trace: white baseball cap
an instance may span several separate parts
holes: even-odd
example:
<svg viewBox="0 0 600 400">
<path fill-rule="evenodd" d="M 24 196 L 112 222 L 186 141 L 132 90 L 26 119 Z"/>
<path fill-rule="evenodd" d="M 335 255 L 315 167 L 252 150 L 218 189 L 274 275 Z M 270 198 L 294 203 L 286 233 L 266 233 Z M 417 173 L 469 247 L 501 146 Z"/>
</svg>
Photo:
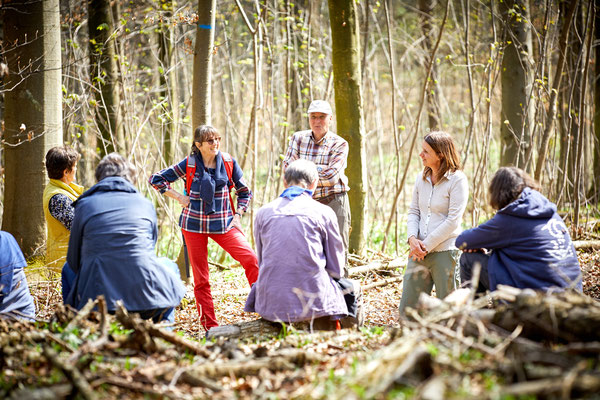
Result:
<svg viewBox="0 0 600 400">
<path fill-rule="evenodd" d="M 313 100 L 310 104 L 307 113 L 309 114 L 317 112 L 319 113 L 323 113 L 328 115 L 332 115 L 333 114 L 332 109 L 330 105 L 327 101 L 323 100 Z"/>
</svg>

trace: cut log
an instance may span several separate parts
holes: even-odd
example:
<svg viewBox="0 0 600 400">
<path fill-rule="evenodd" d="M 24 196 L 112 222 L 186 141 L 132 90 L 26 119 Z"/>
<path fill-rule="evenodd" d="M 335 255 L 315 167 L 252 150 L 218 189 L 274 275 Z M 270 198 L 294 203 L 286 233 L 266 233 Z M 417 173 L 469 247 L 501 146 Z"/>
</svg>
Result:
<svg viewBox="0 0 600 400">
<path fill-rule="evenodd" d="M 580 293 L 568 291 L 549 295 L 528 290 L 516 295 L 512 303 L 498 306 L 492 321 L 496 325 L 511 331 L 519 324 L 523 324 L 523 332 L 521 336 L 536 340 L 547 340 L 563 342 L 590 342 L 597 341 L 600 328 L 600 303 L 593 299 Z"/>
<path fill-rule="evenodd" d="M 262 319 L 251 321 L 234 324 L 219 326 L 211 328 L 207 333 L 205 338 L 209 339 L 221 337 L 228 338 L 238 338 L 269 334 L 274 335 L 279 334 L 281 330 L 281 324 L 272 322 Z"/>
</svg>

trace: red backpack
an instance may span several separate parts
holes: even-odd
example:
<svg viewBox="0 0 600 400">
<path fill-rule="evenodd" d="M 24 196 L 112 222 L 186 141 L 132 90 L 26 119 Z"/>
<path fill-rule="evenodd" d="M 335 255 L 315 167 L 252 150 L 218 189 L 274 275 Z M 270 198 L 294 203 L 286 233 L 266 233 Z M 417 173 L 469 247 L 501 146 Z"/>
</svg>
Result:
<svg viewBox="0 0 600 400">
<path fill-rule="evenodd" d="M 221 152 L 227 175 L 228 179 L 228 193 L 230 201 L 232 211 L 235 215 L 235 209 L 231 194 L 231 189 L 235 186 L 232 179 L 233 167 L 233 159 L 229 153 Z M 189 197 L 191 188 L 191 184 L 196 171 L 195 157 L 189 156 L 187 157 L 186 174 L 186 193 Z"/>
</svg>

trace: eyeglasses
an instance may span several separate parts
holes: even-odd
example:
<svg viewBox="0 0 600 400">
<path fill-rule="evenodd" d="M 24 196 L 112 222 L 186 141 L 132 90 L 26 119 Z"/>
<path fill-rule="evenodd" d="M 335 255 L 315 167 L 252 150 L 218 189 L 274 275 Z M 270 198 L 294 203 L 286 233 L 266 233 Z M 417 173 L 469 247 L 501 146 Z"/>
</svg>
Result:
<svg viewBox="0 0 600 400">
<path fill-rule="evenodd" d="M 213 137 L 215 138 L 208 139 L 203 142 L 207 142 L 210 145 L 212 145 L 216 143 L 221 141 L 221 137 Z"/>
</svg>

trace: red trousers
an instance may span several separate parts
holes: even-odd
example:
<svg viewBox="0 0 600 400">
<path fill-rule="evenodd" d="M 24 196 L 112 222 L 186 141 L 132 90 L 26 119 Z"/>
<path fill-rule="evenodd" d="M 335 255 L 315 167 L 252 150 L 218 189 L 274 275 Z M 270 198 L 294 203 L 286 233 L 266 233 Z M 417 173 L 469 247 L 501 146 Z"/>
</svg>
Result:
<svg viewBox="0 0 600 400">
<path fill-rule="evenodd" d="M 194 292 L 201 324 L 207 330 L 218 325 L 214 311 L 214 307 L 209 280 L 209 271 L 207 246 L 209 236 L 243 266 L 249 284 L 252 285 L 258 279 L 258 261 L 255 253 L 249 244 L 242 232 L 236 228 L 232 228 L 231 230 L 223 234 L 207 234 L 182 231 L 185 238 L 194 279 Z"/>
</svg>

